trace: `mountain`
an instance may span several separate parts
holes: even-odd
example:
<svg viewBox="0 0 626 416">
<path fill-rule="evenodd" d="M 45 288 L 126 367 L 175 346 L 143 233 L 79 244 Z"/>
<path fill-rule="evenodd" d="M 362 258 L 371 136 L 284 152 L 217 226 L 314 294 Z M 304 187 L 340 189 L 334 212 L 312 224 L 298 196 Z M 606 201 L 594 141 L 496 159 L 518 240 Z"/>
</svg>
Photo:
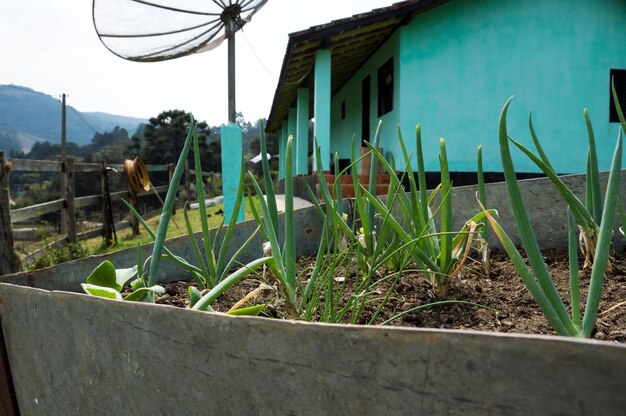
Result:
<svg viewBox="0 0 626 416">
<path fill-rule="evenodd" d="M 19 150 L 28 151 L 36 141 L 47 141 L 53 143 L 61 143 L 61 100 L 26 87 L 11 85 L 0 85 L 0 149 L 8 151 L 13 150 Z M 116 126 L 126 129 L 130 135 L 134 134 L 140 124 L 149 122 L 148 120 L 96 112 L 87 112 L 83 113 L 68 105 L 66 109 L 66 122 L 67 140 L 82 145 L 90 143 L 95 133 L 102 133 L 113 130 Z"/>
</svg>

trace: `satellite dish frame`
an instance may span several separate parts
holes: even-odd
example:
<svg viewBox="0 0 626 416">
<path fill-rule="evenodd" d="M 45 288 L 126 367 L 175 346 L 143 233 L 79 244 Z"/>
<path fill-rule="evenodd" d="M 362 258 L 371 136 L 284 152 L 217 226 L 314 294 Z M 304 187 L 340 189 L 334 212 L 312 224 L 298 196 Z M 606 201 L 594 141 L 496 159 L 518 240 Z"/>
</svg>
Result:
<svg viewBox="0 0 626 416">
<path fill-rule="evenodd" d="M 229 221 L 230 215 L 237 215 L 239 221 L 244 221 L 244 213 L 243 204 L 239 213 L 232 212 L 234 207 L 234 198 L 227 197 L 227 189 L 230 194 L 239 187 L 239 172 L 242 162 L 242 132 L 236 123 L 236 94 L 235 35 L 268 0 L 263 0 L 251 10 L 250 14 L 245 19 L 241 18 L 242 6 L 237 2 L 231 3 L 227 6 L 221 1 L 212 0 L 216 4 L 224 6 L 220 19 L 224 24 L 225 36 L 228 41 L 228 56 L 227 60 L 228 74 L 228 125 L 223 125 L 220 130 L 222 144 L 228 143 L 239 148 L 239 158 L 225 163 L 225 159 L 232 159 L 227 155 L 234 155 L 238 152 L 222 152 L 222 169 L 225 221 Z M 137 61 L 156 61 L 162 59 L 144 57 L 144 59 L 127 57 L 123 56 L 110 48 L 101 38 L 106 37 L 128 37 L 123 35 L 101 34 L 98 30 L 95 17 L 95 6 L 96 0 L 92 1 L 92 16 L 96 32 L 104 46 L 114 54 L 122 58 Z M 207 39 L 207 43 L 190 51 L 169 57 L 164 57 L 163 60 L 171 59 L 193 53 L 208 51 L 220 45 L 225 37 L 216 39 L 211 38 Z M 171 10 L 184 11 L 175 8 L 157 4 L 144 0 L 130 0 L 146 5 Z M 147 37 L 159 34 L 148 34 L 129 37 Z"/>
</svg>

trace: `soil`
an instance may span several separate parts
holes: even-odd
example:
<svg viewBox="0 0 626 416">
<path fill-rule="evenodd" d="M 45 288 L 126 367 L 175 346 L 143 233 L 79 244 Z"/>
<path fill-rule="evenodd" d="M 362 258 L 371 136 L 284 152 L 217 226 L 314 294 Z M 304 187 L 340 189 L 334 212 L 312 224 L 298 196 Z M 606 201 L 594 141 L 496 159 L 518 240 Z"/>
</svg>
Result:
<svg viewBox="0 0 626 416">
<path fill-rule="evenodd" d="M 469 262 L 458 276 L 454 278 L 445 299 L 436 298 L 429 283 L 418 272 L 408 272 L 402 275 L 382 311 L 374 320 L 374 324 L 380 324 L 388 319 L 418 306 L 443 300 L 471 302 L 482 307 L 474 306 L 464 303 L 452 303 L 429 307 L 403 315 L 387 325 L 428 328 L 465 329 L 497 332 L 554 335 L 555 333 L 546 320 L 505 253 L 492 251 L 489 275 L 485 274 L 482 265 L 475 261 Z M 614 255 L 613 270 L 606 274 L 597 324 L 592 335 L 594 339 L 626 343 L 626 257 L 622 252 Z M 555 284 L 565 303 L 569 306 L 569 286 L 568 257 L 565 251 L 551 250 L 544 252 L 544 258 L 552 274 Z M 293 312 L 275 290 L 261 290 L 261 295 L 254 301 L 246 304 L 263 303 L 267 305 L 262 315 L 280 319 L 293 319 Z M 255 278 L 248 278 L 230 289 L 213 306 L 217 311 L 226 312 L 234 304 L 263 283 Z M 168 292 L 157 299 L 157 303 L 167 304 L 182 307 L 188 307 L 187 287 L 193 282 L 181 281 L 163 285 Z M 360 324 L 368 323 L 375 312 L 380 301 L 391 285 L 391 279 L 386 279 L 384 283 L 376 287 L 377 292 L 371 296 L 372 302 L 367 304 L 361 315 L 355 321 Z M 582 309 L 585 302 L 590 273 L 580 268 Z M 307 277 L 306 269 L 312 267 L 312 260 L 303 259 L 300 263 L 305 281 Z M 355 272 L 346 276 L 348 289 L 354 286 Z M 351 323 L 352 315 L 348 314 L 342 323 Z"/>
</svg>

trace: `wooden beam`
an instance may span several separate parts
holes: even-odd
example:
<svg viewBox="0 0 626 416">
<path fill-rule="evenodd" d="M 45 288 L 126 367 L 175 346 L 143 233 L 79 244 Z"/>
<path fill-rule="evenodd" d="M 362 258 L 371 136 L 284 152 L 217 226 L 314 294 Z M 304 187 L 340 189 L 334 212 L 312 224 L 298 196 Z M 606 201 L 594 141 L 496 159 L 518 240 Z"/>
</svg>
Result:
<svg viewBox="0 0 626 416">
<path fill-rule="evenodd" d="M 12 170 L 16 171 L 37 172 L 61 172 L 62 168 L 61 162 L 51 161 L 30 160 L 24 159 L 11 159 L 12 166 Z"/>
<path fill-rule="evenodd" d="M 56 212 L 62 209 L 64 201 L 63 199 L 59 199 L 51 201 L 26 207 L 14 210 L 11 211 L 11 223 L 14 223 L 37 217 L 37 216 L 52 212 Z"/>
<path fill-rule="evenodd" d="M 9 195 L 9 174 L 10 168 L 3 151 L 0 151 L 0 275 L 14 273 L 19 270 L 19 260 L 15 253 L 13 235 L 11 224 L 10 198 Z"/>
</svg>

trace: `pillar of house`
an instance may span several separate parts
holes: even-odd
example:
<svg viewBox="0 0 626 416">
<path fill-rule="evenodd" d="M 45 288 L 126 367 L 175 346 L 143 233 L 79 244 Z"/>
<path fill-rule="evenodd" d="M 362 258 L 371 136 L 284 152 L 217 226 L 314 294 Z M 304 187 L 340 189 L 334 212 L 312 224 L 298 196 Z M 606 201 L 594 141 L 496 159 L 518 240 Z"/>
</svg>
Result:
<svg viewBox="0 0 626 416">
<path fill-rule="evenodd" d="M 322 169 L 326 171 L 330 169 L 330 137 L 331 83 L 331 51 L 328 49 L 321 49 L 317 51 L 315 58 L 314 81 L 314 115 L 315 121 L 314 132 L 314 136 L 320 149 L 320 154 Z M 317 166 L 317 161 L 313 165 L 315 171 Z"/>
<path fill-rule="evenodd" d="M 239 212 L 234 214 L 234 207 L 239 187 L 244 185 L 240 183 L 242 160 L 242 132 L 239 126 L 235 124 L 221 125 L 222 162 L 222 185 L 224 204 L 224 217 L 225 223 L 229 222 L 233 215 L 237 216 L 238 221 L 244 221 L 244 204 L 242 204 Z"/>
<path fill-rule="evenodd" d="M 296 152 L 295 159 L 295 174 L 308 174 L 308 164 L 309 142 L 308 138 L 309 116 L 309 88 L 299 88 L 297 96 L 297 121 L 295 145 Z"/>
<path fill-rule="evenodd" d="M 292 140 L 294 140 L 295 142 L 297 131 L 297 109 L 295 108 L 291 108 L 289 109 L 288 118 L 288 137 L 292 135 Z M 292 168 L 292 174 L 295 174 L 295 163 L 293 163 L 293 158 L 292 160 L 293 165 Z M 288 141 L 285 141 L 285 146 L 287 142 Z"/>
<path fill-rule="evenodd" d="M 289 133 L 288 132 L 288 119 L 283 120 L 279 140 L 279 167 L 280 179 L 285 179 L 285 164 L 286 146 L 288 138 Z"/>
<path fill-rule="evenodd" d="M 272 157 L 277 157 L 279 161 L 278 170 L 278 178 L 279 180 L 284 179 L 284 174 L 280 162 L 284 156 L 282 151 L 283 145 L 282 129 L 279 129 L 276 131 L 278 143 L 277 150 L 278 148 L 278 154 L 276 155 L 272 155 Z"/>
</svg>

